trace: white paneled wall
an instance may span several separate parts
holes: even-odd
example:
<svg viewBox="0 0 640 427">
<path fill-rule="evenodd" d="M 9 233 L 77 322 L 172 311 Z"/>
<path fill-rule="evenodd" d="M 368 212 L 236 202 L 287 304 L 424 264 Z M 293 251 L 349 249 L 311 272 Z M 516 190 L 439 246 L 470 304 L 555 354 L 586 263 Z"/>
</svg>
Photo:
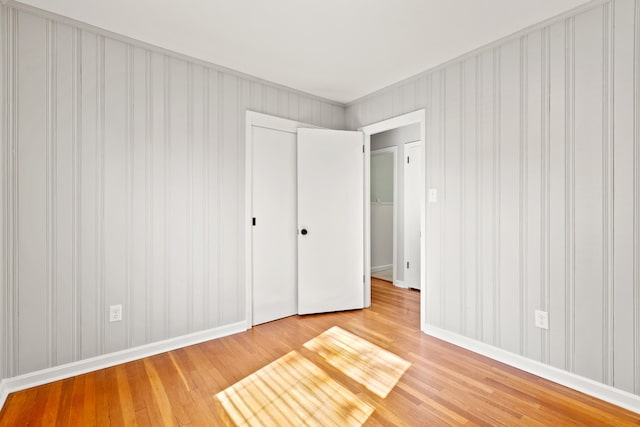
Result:
<svg viewBox="0 0 640 427">
<path fill-rule="evenodd" d="M 353 102 L 347 108 L 347 126 L 352 129 L 420 108 L 427 107 L 426 188 L 440 188 L 439 203 L 427 204 L 427 323 L 640 395 L 640 208 L 640 119 L 639 115 L 640 1 L 614 0 L 529 31 Z M 546 331 L 534 327 L 534 309 L 549 310 L 550 329 Z"/>
<path fill-rule="evenodd" d="M 0 379 L 239 321 L 245 316 L 243 241 L 244 183 L 244 117 L 247 109 L 332 128 L 344 129 L 344 107 L 332 103 L 36 11 L 22 6 L 1 6 L 0 11 L 2 94 L 0 129 L 0 281 Z M 110 304 L 123 304 L 123 322 L 108 323 L 107 319 Z"/>
</svg>

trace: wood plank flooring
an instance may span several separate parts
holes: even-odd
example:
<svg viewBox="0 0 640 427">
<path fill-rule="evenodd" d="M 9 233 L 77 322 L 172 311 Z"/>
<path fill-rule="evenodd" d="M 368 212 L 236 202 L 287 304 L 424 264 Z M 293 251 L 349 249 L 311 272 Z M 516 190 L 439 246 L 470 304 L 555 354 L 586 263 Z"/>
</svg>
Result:
<svg viewBox="0 0 640 427">
<path fill-rule="evenodd" d="M 387 282 L 373 279 L 372 284 L 372 307 L 365 310 L 288 318 L 255 327 L 250 331 L 10 394 L 0 414 L 0 426 L 25 425 L 89 426 L 124 425 L 188 425 L 199 426 L 232 425 L 231 420 L 215 397 L 216 394 L 293 350 L 298 352 L 363 401 L 375 408 L 365 425 L 572 425 L 640 425 L 640 415 L 622 409 L 422 334 L 419 330 L 419 292 L 396 288 Z M 385 399 L 379 397 L 328 363 L 318 354 L 302 345 L 333 326 L 338 326 L 409 361 L 411 365 Z"/>
</svg>

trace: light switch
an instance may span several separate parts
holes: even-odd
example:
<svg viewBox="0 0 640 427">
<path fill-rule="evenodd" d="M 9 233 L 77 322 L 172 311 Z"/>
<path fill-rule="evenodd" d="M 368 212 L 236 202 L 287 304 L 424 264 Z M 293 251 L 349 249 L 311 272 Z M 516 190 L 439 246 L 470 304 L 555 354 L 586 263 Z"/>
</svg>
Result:
<svg viewBox="0 0 640 427">
<path fill-rule="evenodd" d="M 438 201 L 438 191 L 436 188 L 432 188 L 428 190 L 428 200 L 430 203 L 434 203 Z"/>
</svg>

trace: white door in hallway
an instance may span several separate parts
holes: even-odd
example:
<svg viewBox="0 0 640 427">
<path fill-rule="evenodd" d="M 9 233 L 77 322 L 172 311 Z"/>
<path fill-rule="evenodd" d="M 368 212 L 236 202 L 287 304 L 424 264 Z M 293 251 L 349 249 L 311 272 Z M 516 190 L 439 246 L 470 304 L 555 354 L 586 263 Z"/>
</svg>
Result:
<svg viewBox="0 0 640 427">
<path fill-rule="evenodd" d="M 405 143 L 404 148 L 404 237 L 404 282 L 407 287 L 420 290 L 420 210 L 422 186 L 422 146 L 420 142 Z"/>
<path fill-rule="evenodd" d="M 297 167 L 298 185 L 298 314 L 306 314 L 364 308 L 364 167 L 363 136 L 362 132 L 354 132 L 319 129 L 298 129 L 298 163 Z"/>
</svg>

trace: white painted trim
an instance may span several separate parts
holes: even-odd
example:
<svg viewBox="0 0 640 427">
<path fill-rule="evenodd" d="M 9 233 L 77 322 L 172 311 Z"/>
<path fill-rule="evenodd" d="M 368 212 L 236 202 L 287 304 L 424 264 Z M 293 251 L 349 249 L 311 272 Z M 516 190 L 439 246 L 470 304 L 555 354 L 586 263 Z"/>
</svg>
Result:
<svg viewBox="0 0 640 427">
<path fill-rule="evenodd" d="M 405 285 L 404 281 L 396 280 L 394 280 L 393 283 L 394 286 L 401 288 L 408 289 L 408 286 Z"/>
<path fill-rule="evenodd" d="M 386 270 L 391 269 L 393 268 L 393 264 L 389 264 L 389 265 L 376 266 L 372 266 L 370 271 L 373 273 L 374 272 L 382 271 Z"/>
<path fill-rule="evenodd" d="M 425 134 L 426 124 L 426 109 L 420 109 L 418 110 L 362 127 L 358 129 L 364 133 L 365 147 L 365 193 L 370 199 L 370 157 L 371 135 L 393 129 L 417 123 L 420 123 L 420 140 L 423 145 L 423 154 L 427 151 Z M 426 285 L 425 281 L 426 273 L 426 223 L 425 192 L 423 191 L 421 195 L 421 268 L 420 324 L 425 326 L 426 312 Z M 370 270 L 370 255 L 371 250 L 370 243 L 370 204 L 365 202 L 365 272 Z M 370 276 L 365 278 L 365 308 L 371 305 L 371 283 Z M 426 155 L 423 155 L 421 173 L 424 184 L 424 188 L 426 188 L 425 174 L 427 164 L 426 159 Z"/>
<path fill-rule="evenodd" d="M 245 322 L 241 321 L 236 323 L 193 333 L 124 350 L 90 358 L 5 379 L 0 382 L 0 408 L 2 407 L 9 393 L 64 379 L 147 357 L 215 339 L 246 331 Z"/>
<path fill-rule="evenodd" d="M 253 327 L 253 279 L 252 268 L 253 264 L 252 219 L 253 208 L 252 204 L 253 186 L 253 165 L 252 161 L 253 157 L 253 127 L 256 126 L 296 134 L 298 128 L 319 128 L 316 126 L 305 123 L 270 115 L 247 110 L 245 117 L 245 228 L 245 286 L 246 312 L 245 317 L 247 330 Z"/>
<path fill-rule="evenodd" d="M 393 275 L 392 280 L 394 284 L 397 279 L 398 266 L 397 263 L 397 241 L 398 237 L 397 232 L 398 210 L 398 205 L 396 202 L 398 199 L 398 169 L 397 164 L 398 150 L 398 146 L 393 146 L 370 151 L 370 156 L 380 155 L 386 153 L 392 153 L 393 157 L 393 212 L 392 225 L 393 229 L 392 238 L 392 265 Z M 369 187 L 365 185 L 365 197 L 370 201 L 370 178 L 369 179 Z M 365 236 L 367 229 L 365 225 Z M 367 161 L 366 156 L 365 158 L 365 164 Z M 368 160 L 370 166 L 370 157 Z M 385 203 L 377 203 L 378 204 L 387 204 Z M 366 256 L 366 248 L 365 250 L 365 258 Z M 369 192 L 366 192 L 367 187 Z M 372 202 L 372 205 L 377 204 Z"/>
<path fill-rule="evenodd" d="M 578 375 L 504 350 L 428 324 L 423 324 L 422 330 L 429 335 L 466 349 L 554 382 L 608 402 L 640 414 L 640 396 L 635 395 Z"/>
</svg>

